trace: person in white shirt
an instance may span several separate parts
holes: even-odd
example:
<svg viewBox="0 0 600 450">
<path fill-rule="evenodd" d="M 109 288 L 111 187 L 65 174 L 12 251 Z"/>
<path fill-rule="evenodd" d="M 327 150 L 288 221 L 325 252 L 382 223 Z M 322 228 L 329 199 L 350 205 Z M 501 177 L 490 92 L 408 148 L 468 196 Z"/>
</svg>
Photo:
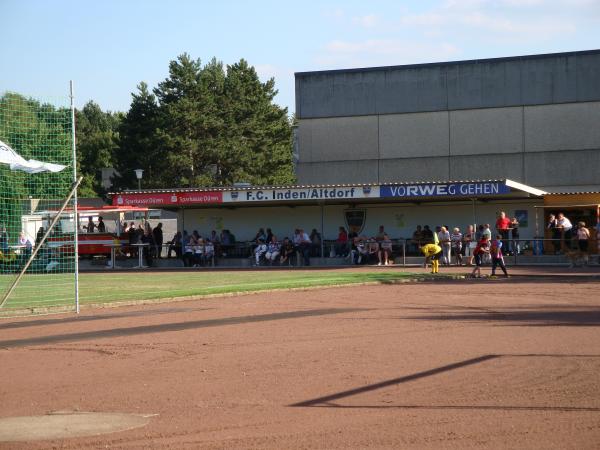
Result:
<svg viewBox="0 0 600 450">
<path fill-rule="evenodd" d="M 379 262 L 378 265 L 385 265 L 389 265 L 392 258 L 392 242 L 387 233 L 384 233 L 383 238 L 379 245 L 378 258 Z"/>
<path fill-rule="evenodd" d="M 275 235 L 273 235 L 270 243 L 268 244 L 267 251 L 265 255 L 266 260 L 272 264 L 276 261 L 280 253 L 281 248 L 281 244 L 278 241 Z"/>
<path fill-rule="evenodd" d="M 298 236 L 294 235 L 295 242 L 294 242 L 297 247 L 297 251 L 300 251 L 303 257 L 304 261 L 304 265 L 310 265 L 310 251 L 311 241 L 307 233 L 302 229 L 298 229 Z"/>
<path fill-rule="evenodd" d="M 571 247 L 572 231 L 573 226 L 569 219 L 561 212 L 557 215 L 557 228 L 562 231 L 562 235 L 563 245 L 565 249 L 569 249 Z"/>
<path fill-rule="evenodd" d="M 439 245 L 442 247 L 443 254 L 442 259 L 442 264 L 446 265 L 450 265 L 451 261 L 451 237 L 449 232 L 446 227 L 442 226 L 438 234 Z"/>
<path fill-rule="evenodd" d="M 194 251 L 193 262 L 194 262 L 193 267 L 201 267 L 203 261 L 204 247 L 204 241 L 201 239 L 199 239 L 194 247 Z"/>
<path fill-rule="evenodd" d="M 214 262 L 215 249 L 214 245 L 210 239 L 206 239 L 204 246 L 204 250 L 203 259 L 205 265 L 209 265 L 209 262 Z"/>
<path fill-rule="evenodd" d="M 254 251 L 256 263 L 254 264 L 259 267 L 261 258 L 267 251 L 267 246 L 265 243 L 263 238 L 259 238 L 258 240 L 258 244 Z"/>
</svg>

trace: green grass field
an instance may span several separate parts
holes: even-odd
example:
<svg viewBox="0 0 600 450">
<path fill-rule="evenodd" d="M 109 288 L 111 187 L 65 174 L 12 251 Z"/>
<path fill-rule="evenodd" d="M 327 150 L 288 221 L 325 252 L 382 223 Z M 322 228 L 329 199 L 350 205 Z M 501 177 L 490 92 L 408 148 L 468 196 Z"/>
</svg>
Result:
<svg viewBox="0 0 600 450">
<path fill-rule="evenodd" d="M 296 270 L 292 271 L 164 272 L 99 273 L 80 273 L 80 304 L 98 304 L 208 295 L 258 291 L 265 290 L 352 284 L 369 282 L 382 283 L 391 283 L 414 278 L 423 278 L 423 274 L 394 271 L 377 271 L 364 273 L 336 271 L 309 271 Z M 4 309 L 40 308 L 72 305 L 74 301 L 73 274 L 57 274 L 53 275 L 27 275 L 5 305 Z M 0 293 L 5 289 L 5 285 L 14 279 L 9 276 L 1 276 L 0 281 Z"/>
</svg>

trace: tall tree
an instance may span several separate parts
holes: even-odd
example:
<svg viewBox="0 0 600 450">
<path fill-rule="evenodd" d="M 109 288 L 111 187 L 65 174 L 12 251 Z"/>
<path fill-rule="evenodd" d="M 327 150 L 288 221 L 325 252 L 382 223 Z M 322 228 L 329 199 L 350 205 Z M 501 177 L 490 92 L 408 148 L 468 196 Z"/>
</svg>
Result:
<svg viewBox="0 0 600 450">
<path fill-rule="evenodd" d="M 214 58 L 203 67 L 200 60 L 183 54 L 169 64 L 169 76 L 154 89 L 154 96 L 148 92 L 147 86 L 142 82 L 120 129 L 121 142 L 118 158 L 118 169 L 121 174 L 122 187 L 133 187 L 132 170 L 139 167 L 145 170 L 144 187 L 180 187 L 220 186 L 242 181 L 258 184 L 288 184 L 294 181 L 291 153 L 291 129 L 286 110 L 273 103 L 276 92 L 273 79 L 261 84 L 254 68 L 243 60 L 226 68 Z"/>
<path fill-rule="evenodd" d="M 101 179 L 100 172 L 102 168 L 109 168 L 114 166 L 114 155 L 118 148 L 118 127 L 123 115 L 119 113 L 104 112 L 94 101 L 89 101 L 82 109 L 76 111 L 76 130 L 79 172 L 84 178 L 80 188 L 79 195 L 83 197 L 101 195 L 105 192 L 101 185 Z"/>
<path fill-rule="evenodd" d="M 138 92 L 132 94 L 132 102 L 129 110 L 123 119 L 119 127 L 119 134 L 120 138 L 119 147 L 115 155 L 115 167 L 118 173 L 113 179 L 113 185 L 116 190 L 136 186 L 135 169 L 144 169 L 144 187 L 147 181 L 151 183 L 160 178 L 165 166 L 165 162 L 161 155 L 161 149 L 157 144 L 156 131 L 158 124 L 158 108 L 155 96 L 149 91 L 146 82 L 141 82 L 138 86 Z"/>
<path fill-rule="evenodd" d="M 219 160 L 221 176 L 219 181 L 223 184 L 229 184 L 238 181 L 246 181 L 256 184 L 288 184 L 293 182 L 291 127 L 286 110 L 273 103 L 276 94 L 274 78 L 262 84 L 255 70 L 243 58 L 238 63 L 228 66 L 224 94 L 224 103 L 226 147 L 222 149 Z"/>
</svg>

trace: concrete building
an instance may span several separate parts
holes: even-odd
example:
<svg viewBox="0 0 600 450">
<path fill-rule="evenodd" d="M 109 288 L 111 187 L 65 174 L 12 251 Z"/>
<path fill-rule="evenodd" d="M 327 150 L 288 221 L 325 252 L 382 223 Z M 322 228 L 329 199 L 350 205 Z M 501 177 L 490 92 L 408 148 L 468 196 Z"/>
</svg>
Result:
<svg viewBox="0 0 600 450">
<path fill-rule="evenodd" d="M 460 180 L 509 178 L 550 192 L 600 191 L 600 50 L 416 65 L 296 73 L 297 157 L 298 184 L 345 183 L 375 183 L 379 184 L 431 180 Z"/>
</svg>

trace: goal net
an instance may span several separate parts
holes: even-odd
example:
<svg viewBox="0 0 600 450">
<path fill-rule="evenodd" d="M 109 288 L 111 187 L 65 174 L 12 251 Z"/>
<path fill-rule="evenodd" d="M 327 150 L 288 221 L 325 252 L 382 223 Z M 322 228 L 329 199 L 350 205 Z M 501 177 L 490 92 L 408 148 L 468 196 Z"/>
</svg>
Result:
<svg viewBox="0 0 600 450">
<path fill-rule="evenodd" d="M 76 263 L 75 241 L 77 226 L 74 213 L 74 198 L 68 199 L 74 179 L 74 160 L 72 146 L 72 116 L 68 98 L 51 101 L 42 101 L 15 93 L 7 92 L 0 95 L 0 315 L 23 310 L 34 312 L 46 312 L 48 308 L 63 307 L 70 308 L 75 305 Z M 58 213 L 66 202 L 63 212 Z"/>
</svg>

